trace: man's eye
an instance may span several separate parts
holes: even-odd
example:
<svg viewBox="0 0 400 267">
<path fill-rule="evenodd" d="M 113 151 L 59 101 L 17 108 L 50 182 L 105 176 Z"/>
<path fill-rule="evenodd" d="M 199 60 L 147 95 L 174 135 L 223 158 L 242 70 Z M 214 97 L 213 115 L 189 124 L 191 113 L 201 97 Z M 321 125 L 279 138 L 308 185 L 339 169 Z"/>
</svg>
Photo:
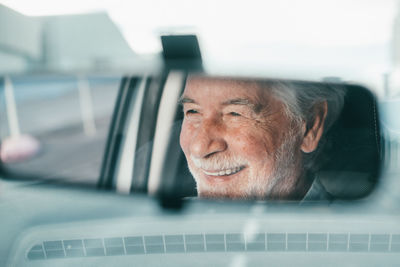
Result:
<svg viewBox="0 0 400 267">
<path fill-rule="evenodd" d="M 240 116 L 242 115 L 236 112 L 230 112 L 229 114 L 233 116 Z"/>
<path fill-rule="evenodd" d="M 189 110 L 188 111 L 187 109 L 186 114 L 196 114 L 199 112 L 197 110 L 191 109 Z"/>
</svg>

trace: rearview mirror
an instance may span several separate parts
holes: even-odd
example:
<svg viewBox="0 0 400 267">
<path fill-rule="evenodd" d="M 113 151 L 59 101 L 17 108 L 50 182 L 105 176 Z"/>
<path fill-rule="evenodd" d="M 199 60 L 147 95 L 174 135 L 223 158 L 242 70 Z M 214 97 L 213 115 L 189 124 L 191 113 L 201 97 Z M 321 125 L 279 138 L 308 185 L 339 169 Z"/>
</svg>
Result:
<svg viewBox="0 0 400 267">
<path fill-rule="evenodd" d="M 31 133 L 37 141 L 38 156 L 25 161 L 11 163 L 3 160 L 3 169 L 16 173 L 29 173 L 42 178 L 63 177 L 76 182 L 90 178 L 93 185 L 123 193 L 134 193 L 138 192 L 177 198 L 190 197 L 236 199 L 315 201 L 330 201 L 336 199 L 357 199 L 367 196 L 374 188 L 378 181 L 382 157 L 381 153 L 382 141 L 376 99 L 370 91 L 361 86 L 341 83 L 213 76 L 192 73 L 187 77 L 183 71 L 171 71 L 158 77 L 127 77 L 122 80 L 111 78 L 83 82 L 79 80 L 54 96 L 46 107 L 42 99 L 26 100 L 25 105 L 19 105 L 22 123 L 26 122 L 33 127 Z M 41 116 L 35 115 L 36 109 L 27 110 L 42 104 Z M 50 129 L 52 125 L 64 124 L 69 127 L 57 129 Z M 89 134 L 94 125 L 96 134 Z M 45 125 L 46 118 L 54 122 Z M 20 90 L 16 79 L 16 93 Z M 53 110 L 45 112 L 52 105 Z M 62 82 L 73 83 L 67 79 Z M 91 89 L 92 84 L 99 87 Z M 117 97 L 116 87 L 120 89 Z"/>
</svg>

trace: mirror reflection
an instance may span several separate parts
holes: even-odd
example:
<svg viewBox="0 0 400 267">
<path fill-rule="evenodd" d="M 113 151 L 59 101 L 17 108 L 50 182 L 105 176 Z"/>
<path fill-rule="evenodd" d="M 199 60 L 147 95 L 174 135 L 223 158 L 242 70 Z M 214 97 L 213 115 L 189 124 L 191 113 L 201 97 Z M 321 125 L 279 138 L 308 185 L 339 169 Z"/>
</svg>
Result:
<svg viewBox="0 0 400 267">
<path fill-rule="evenodd" d="M 6 76 L 0 81 L 0 160 L 5 168 L 17 176 L 31 176 L 36 178 L 71 181 L 95 185 L 98 180 L 105 143 L 117 92 L 121 77 L 117 76 L 93 75 L 16 75 Z"/>
<path fill-rule="evenodd" d="M 13 78 L 14 101 L 19 133 L 13 133 L 8 108 L 2 117 L 2 125 L 10 125 L 2 130 L 1 151 L 3 167 L 17 174 L 30 174 L 40 178 L 92 184 L 121 193 L 165 194 L 176 197 L 193 197 L 214 199 L 316 201 L 329 202 L 336 199 L 358 199 L 366 196 L 374 189 L 379 177 L 381 141 L 376 102 L 372 93 L 363 87 L 344 83 L 314 82 L 276 79 L 215 76 L 174 71 L 167 74 L 165 78 L 132 76 L 121 80 L 116 78 L 89 77 L 84 84 L 81 77 L 27 79 Z M 22 94 L 39 86 L 35 94 Z"/>
<path fill-rule="evenodd" d="M 195 182 L 198 196 L 208 198 L 251 199 L 268 200 L 329 201 L 337 197 L 356 198 L 367 193 L 373 186 L 378 166 L 377 126 L 372 123 L 374 119 L 374 99 L 368 91 L 357 88 L 350 90 L 345 85 L 276 80 L 242 79 L 222 77 L 192 76 L 188 77 L 184 91 L 180 99 L 183 109 L 184 117 L 180 134 L 180 144 Z M 362 105 L 350 106 L 357 97 L 359 101 L 366 100 Z M 363 126 L 361 120 L 367 121 Z M 343 114 L 345 101 L 346 106 Z"/>
</svg>

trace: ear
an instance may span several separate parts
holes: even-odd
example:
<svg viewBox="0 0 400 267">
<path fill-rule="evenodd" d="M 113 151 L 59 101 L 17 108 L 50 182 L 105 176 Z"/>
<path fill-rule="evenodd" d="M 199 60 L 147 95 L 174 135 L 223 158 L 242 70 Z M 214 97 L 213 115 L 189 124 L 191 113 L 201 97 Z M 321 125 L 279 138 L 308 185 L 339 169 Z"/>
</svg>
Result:
<svg viewBox="0 0 400 267">
<path fill-rule="evenodd" d="M 328 109 L 326 100 L 324 102 L 314 107 L 314 111 L 316 115 L 313 123 L 309 129 L 307 131 L 306 123 L 303 124 L 303 131 L 306 131 L 305 132 L 302 143 L 300 149 L 305 153 L 310 153 L 314 151 L 316 149 L 321 138 L 324 130 L 324 124 L 326 117 Z"/>
</svg>

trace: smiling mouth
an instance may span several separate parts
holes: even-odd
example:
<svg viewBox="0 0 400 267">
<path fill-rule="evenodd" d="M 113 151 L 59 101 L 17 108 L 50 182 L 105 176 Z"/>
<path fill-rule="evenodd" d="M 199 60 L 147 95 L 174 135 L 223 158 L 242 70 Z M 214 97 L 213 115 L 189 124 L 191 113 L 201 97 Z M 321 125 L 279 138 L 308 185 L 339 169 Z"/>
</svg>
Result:
<svg viewBox="0 0 400 267">
<path fill-rule="evenodd" d="M 245 168 L 246 167 L 242 166 L 240 167 L 236 167 L 224 170 L 214 171 L 207 171 L 203 170 L 203 171 L 206 175 L 213 176 L 227 176 L 235 174 L 239 172 Z"/>
</svg>

